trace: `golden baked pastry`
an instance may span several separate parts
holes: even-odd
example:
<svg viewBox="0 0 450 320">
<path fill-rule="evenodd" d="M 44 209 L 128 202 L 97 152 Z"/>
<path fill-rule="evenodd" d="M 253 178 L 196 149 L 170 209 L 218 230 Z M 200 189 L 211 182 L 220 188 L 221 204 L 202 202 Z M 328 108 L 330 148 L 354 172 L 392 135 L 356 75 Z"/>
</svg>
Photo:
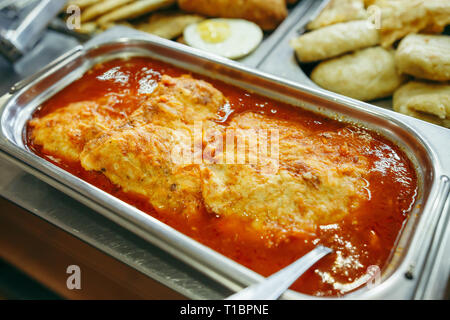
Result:
<svg viewBox="0 0 450 320">
<path fill-rule="evenodd" d="M 350 21 L 353 20 L 366 19 L 366 13 L 363 0 L 331 0 L 329 4 L 325 8 L 317 17 L 307 25 L 307 29 L 312 30 L 320 28 L 337 23 Z"/>
<path fill-rule="evenodd" d="M 410 0 L 406 1 L 400 0 L 378 0 L 373 4 L 381 9 L 381 27 L 380 31 L 381 45 L 385 47 L 390 47 L 396 40 L 400 39 L 409 34 L 418 32 L 426 27 L 428 23 L 427 16 L 427 12 L 422 0 Z"/>
<path fill-rule="evenodd" d="M 294 49 L 298 58 L 302 62 L 311 62 L 335 57 L 344 53 L 376 45 L 380 42 L 378 32 L 375 28 L 370 28 L 366 20 L 359 20 L 342 23 L 332 25 L 309 32 L 295 39 L 291 40 L 290 44 Z"/>
<path fill-rule="evenodd" d="M 354 53 L 322 62 L 314 69 L 311 75 L 311 79 L 320 86 L 328 90 L 338 93 L 360 100 L 367 101 L 390 96 L 403 83 L 403 77 L 399 75 L 395 67 L 394 54 L 394 50 L 388 50 L 379 46 L 358 51 Z"/>
<path fill-rule="evenodd" d="M 384 47 L 389 47 L 396 41 L 411 33 L 417 33 L 421 31 L 440 33 L 450 21 L 450 2 L 447 0 L 377 0 L 372 3 L 380 8 L 381 18 L 381 27 L 380 31 L 381 43 Z"/>
<path fill-rule="evenodd" d="M 394 94 L 393 107 L 395 111 L 426 121 L 449 128 L 450 128 L 450 84 L 446 83 L 437 83 L 427 82 L 411 81 L 398 89 Z"/>
<path fill-rule="evenodd" d="M 444 29 L 446 25 L 450 24 L 450 1 L 446 0 L 428 0 L 423 3 L 428 13 L 428 24 L 425 30 L 427 32 L 437 33 L 441 33 Z"/>
<path fill-rule="evenodd" d="M 411 34 L 404 38 L 400 43 L 395 56 L 395 60 L 399 71 L 403 73 L 424 79 L 439 81 L 450 81 L 450 36 L 442 35 Z"/>
</svg>

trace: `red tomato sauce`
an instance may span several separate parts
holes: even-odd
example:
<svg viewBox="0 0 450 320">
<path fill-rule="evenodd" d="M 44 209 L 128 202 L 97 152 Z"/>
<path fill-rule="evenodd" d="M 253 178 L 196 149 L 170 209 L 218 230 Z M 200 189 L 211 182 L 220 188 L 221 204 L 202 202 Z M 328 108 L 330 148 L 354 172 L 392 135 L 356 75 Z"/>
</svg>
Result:
<svg viewBox="0 0 450 320">
<path fill-rule="evenodd" d="M 122 191 L 120 187 L 113 184 L 100 172 L 89 172 L 83 169 L 79 163 L 74 163 L 47 153 L 32 141 L 29 126 L 25 138 L 27 146 L 36 154 L 95 186 L 132 205 L 207 246 L 263 275 L 268 276 L 296 260 L 320 243 L 331 248 L 335 251 L 323 259 L 295 282 L 291 289 L 304 293 L 319 296 L 341 296 L 363 285 L 368 266 L 376 266 L 383 270 L 388 264 L 398 237 L 414 203 L 417 189 L 417 179 L 413 165 L 402 151 L 391 142 L 375 133 L 267 98 L 216 80 L 193 74 L 194 78 L 207 80 L 223 93 L 229 101 L 231 107 L 228 118 L 243 112 L 252 111 L 298 122 L 312 131 L 330 131 L 344 129 L 367 132 L 373 137 L 370 148 L 365 155 L 371 162 L 371 171 L 367 180 L 370 199 L 358 208 L 356 213 L 348 216 L 335 225 L 319 226 L 315 236 L 293 237 L 273 247 L 264 246 L 261 241 L 252 237 L 238 220 L 224 219 L 205 213 L 194 219 L 156 212 L 144 197 Z M 117 104 L 113 107 L 122 110 L 133 109 L 147 98 L 140 93 L 140 81 L 145 77 L 150 77 L 157 82 L 161 75 L 180 76 L 189 72 L 152 59 L 136 57 L 128 60 L 112 60 L 96 66 L 79 79 L 58 93 L 36 110 L 33 117 L 41 117 L 70 103 L 93 99 L 110 94 L 117 96 Z M 121 72 L 128 76 L 119 81 L 105 81 L 98 78 L 115 67 L 120 67 Z M 343 137 L 343 142 L 351 137 Z"/>
</svg>

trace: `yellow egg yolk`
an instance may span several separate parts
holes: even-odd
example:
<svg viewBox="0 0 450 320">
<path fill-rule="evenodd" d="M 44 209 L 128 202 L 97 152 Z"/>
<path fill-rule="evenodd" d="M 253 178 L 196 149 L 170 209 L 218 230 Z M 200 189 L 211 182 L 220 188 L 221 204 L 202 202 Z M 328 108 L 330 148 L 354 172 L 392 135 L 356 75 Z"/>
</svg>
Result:
<svg viewBox="0 0 450 320">
<path fill-rule="evenodd" d="M 231 30 L 229 24 L 225 22 L 208 20 L 198 24 L 197 29 L 203 41 L 210 43 L 219 43 L 225 41 L 231 34 Z"/>
</svg>

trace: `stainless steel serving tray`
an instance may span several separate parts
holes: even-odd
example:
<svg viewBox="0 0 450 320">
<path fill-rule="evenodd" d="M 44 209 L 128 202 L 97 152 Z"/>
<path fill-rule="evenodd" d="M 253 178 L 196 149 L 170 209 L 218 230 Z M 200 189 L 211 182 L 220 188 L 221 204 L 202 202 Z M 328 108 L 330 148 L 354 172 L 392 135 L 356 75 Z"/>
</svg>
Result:
<svg viewBox="0 0 450 320">
<path fill-rule="evenodd" d="M 166 40 L 151 36 L 137 34 L 131 37 L 121 37 L 119 32 L 113 41 L 107 38 L 73 50 L 36 75 L 13 87 L 7 102 L 0 108 L 0 149 L 27 171 L 100 213 L 120 225 L 163 249 L 234 291 L 260 280 L 261 276 L 171 228 L 148 215 L 46 161 L 29 151 L 24 144 L 23 137 L 25 125 L 36 107 L 79 77 L 96 63 L 109 59 L 136 55 L 147 56 L 170 63 L 181 68 L 227 82 L 254 92 L 343 121 L 348 121 L 378 132 L 399 145 L 415 165 L 419 180 L 419 190 L 416 203 L 398 240 L 396 248 L 389 265 L 383 273 L 381 284 L 370 290 L 364 287 L 345 297 L 354 298 L 397 298 L 408 299 L 412 298 L 421 276 L 425 260 L 434 259 L 434 253 L 429 251 L 438 221 L 442 218 L 450 187 L 448 176 L 450 175 L 450 131 L 424 122 L 345 97 L 310 88 L 245 67 L 235 62 L 215 56 Z M 283 297 L 293 299 L 312 298 L 289 290 Z"/>
</svg>

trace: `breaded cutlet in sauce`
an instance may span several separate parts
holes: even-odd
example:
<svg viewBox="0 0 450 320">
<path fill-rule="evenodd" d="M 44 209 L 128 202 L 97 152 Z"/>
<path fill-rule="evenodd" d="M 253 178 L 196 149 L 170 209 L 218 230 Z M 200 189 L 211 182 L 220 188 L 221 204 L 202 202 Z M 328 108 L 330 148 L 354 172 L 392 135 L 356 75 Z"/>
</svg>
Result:
<svg viewBox="0 0 450 320">
<path fill-rule="evenodd" d="M 27 125 L 26 144 L 36 154 L 110 194 L 132 205 L 207 246 L 265 276 L 269 276 L 302 256 L 321 243 L 335 251 L 324 258 L 294 283 L 292 290 L 318 296 L 341 296 L 365 284 L 368 266 L 377 266 L 382 270 L 388 264 L 397 239 L 414 203 L 417 190 L 417 180 L 413 164 L 395 144 L 378 134 L 352 124 L 338 121 L 250 92 L 220 81 L 201 76 L 149 58 L 134 57 L 126 60 L 111 60 L 95 66 L 82 77 L 55 95 L 38 108 Z M 238 136 L 247 129 L 278 130 L 279 150 L 276 171 L 268 172 L 259 164 L 230 164 L 217 161 L 222 151 L 203 134 L 199 147 L 211 156 L 203 162 L 179 163 L 171 157 L 173 150 L 182 146 L 196 150 L 189 139 L 193 126 L 200 122 L 205 129 L 213 129 L 225 138 L 227 130 L 235 130 Z"/>
</svg>

